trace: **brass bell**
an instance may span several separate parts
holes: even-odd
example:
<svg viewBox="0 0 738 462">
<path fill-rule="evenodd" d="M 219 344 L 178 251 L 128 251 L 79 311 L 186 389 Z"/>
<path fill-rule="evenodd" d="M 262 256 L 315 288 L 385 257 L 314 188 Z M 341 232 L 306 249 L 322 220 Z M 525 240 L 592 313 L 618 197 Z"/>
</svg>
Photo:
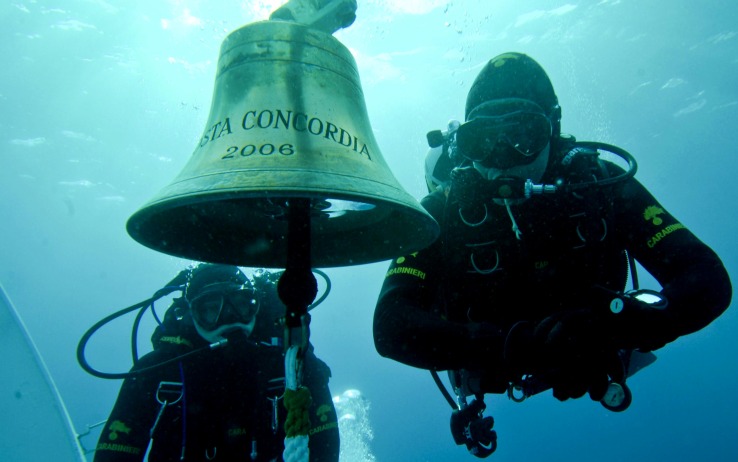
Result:
<svg viewBox="0 0 738 462">
<path fill-rule="evenodd" d="M 256 267 L 285 267 L 287 256 L 287 212 L 291 199 L 309 199 L 311 266 L 316 267 L 348 266 L 385 260 L 419 250 L 433 242 L 439 233 L 437 222 L 398 183 L 383 158 L 370 126 L 356 64 L 350 52 L 334 36 L 293 22 L 265 21 L 249 24 L 228 35 L 221 47 L 211 108 L 206 128 L 190 159 L 179 175 L 127 221 L 127 230 L 135 240 L 155 250 L 189 259 Z"/>
</svg>

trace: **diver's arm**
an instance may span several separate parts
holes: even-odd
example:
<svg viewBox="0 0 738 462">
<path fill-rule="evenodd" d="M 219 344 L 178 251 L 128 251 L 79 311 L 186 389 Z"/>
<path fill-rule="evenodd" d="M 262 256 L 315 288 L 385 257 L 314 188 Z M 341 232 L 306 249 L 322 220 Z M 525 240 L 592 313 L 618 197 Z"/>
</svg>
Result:
<svg viewBox="0 0 738 462">
<path fill-rule="evenodd" d="M 308 442 L 311 462 L 335 462 L 339 461 L 340 443 L 338 421 L 332 395 L 329 388 L 329 380 L 331 376 L 330 367 L 316 356 L 311 348 L 306 354 L 304 365 L 305 372 L 304 376 L 305 384 L 310 390 L 312 399 L 309 410 L 311 427 L 309 431 L 310 437 Z"/>
<path fill-rule="evenodd" d="M 723 313 L 730 304 L 732 293 L 731 282 L 723 264 L 714 251 L 706 245 L 662 207 L 650 193 L 634 178 L 624 184 L 620 198 L 615 205 L 616 211 L 620 211 L 619 222 L 625 228 L 628 250 L 659 283 L 669 303 L 665 315 L 655 319 L 663 320 L 652 327 L 654 335 L 661 335 L 665 344 L 681 336 L 695 332 L 705 327 Z"/>
<path fill-rule="evenodd" d="M 443 260 L 441 248 L 442 238 L 429 247 L 414 254 L 394 260 L 389 268 L 375 309 L 373 327 L 375 346 L 379 354 L 411 366 L 432 370 L 469 369 L 480 369 L 490 367 L 502 362 L 504 339 L 501 329 L 485 323 L 461 323 L 448 320 L 439 313 L 443 298 L 441 293 Z M 446 198 L 443 190 L 438 190 L 421 199 L 421 205 L 441 224 Z"/>
<path fill-rule="evenodd" d="M 151 374 L 144 374 L 126 378 L 122 385 L 114 406 L 99 438 L 93 462 L 139 462 L 143 460 L 150 441 L 149 434 L 156 412 L 155 406 L 156 402 L 155 394 L 158 383 L 154 381 Z M 150 354 L 141 358 L 139 365 L 149 365 L 155 363 L 147 361 Z"/>
<path fill-rule="evenodd" d="M 392 263 L 386 277 L 374 314 L 374 336 L 375 346 L 379 354 L 414 367 L 436 370 L 458 369 L 462 368 L 475 369 L 488 367 L 502 361 L 504 337 L 500 329 L 488 324 L 476 323 L 458 323 L 447 320 L 431 310 L 438 293 L 432 274 L 413 265 L 414 257 L 407 257 L 403 264 Z M 418 257 L 423 258 L 422 251 Z"/>
</svg>

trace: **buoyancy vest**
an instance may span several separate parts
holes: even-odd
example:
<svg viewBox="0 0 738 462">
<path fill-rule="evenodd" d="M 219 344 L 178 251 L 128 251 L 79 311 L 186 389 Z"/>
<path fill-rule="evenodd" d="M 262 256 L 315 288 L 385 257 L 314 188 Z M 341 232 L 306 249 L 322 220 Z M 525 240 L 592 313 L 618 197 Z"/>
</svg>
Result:
<svg viewBox="0 0 738 462">
<path fill-rule="evenodd" d="M 442 226 L 440 244 L 446 280 L 442 296 L 448 318 L 457 321 L 492 322 L 504 328 L 521 319 L 536 320 L 558 310 L 587 308 L 587 304 L 592 302 L 591 288 L 599 285 L 616 290 L 623 290 L 627 277 L 627 256 L 623 245 L 610 230 L 614 227 L 613 199 L 619 185 L 594 186 L 577 190 L 533 197 L 507 206 L 483 192 L 473 191 L 469 195 L 468 184 L 460 184 L 456 176 L 446 192 L 436 190 L 422 202 Z M 612 166 L 597 157 L 596 152 L 588 152 L 578 147 L 573 137 L 562 136 L 556 146 L 544 178 L 545 182 L 587 183 L 607 177 Z"/>
</svg>

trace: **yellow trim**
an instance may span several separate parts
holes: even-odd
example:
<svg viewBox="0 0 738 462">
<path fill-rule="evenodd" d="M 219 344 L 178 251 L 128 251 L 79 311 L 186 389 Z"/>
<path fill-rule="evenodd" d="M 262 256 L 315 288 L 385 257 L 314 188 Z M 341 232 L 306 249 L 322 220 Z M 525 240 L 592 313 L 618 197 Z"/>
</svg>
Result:
<svg viewBox="0 0 738 462">
<path fill-rule="evenodd" d="M 131 454 L 138 455 L 142 453 L 142 449 L 137 447 L 126 445 L 121 444 L 117 444 L 99 443 L 96 448 L 96 451 L 102 451 L 104 450 L 116 452 L 121 452 Z"/>
<path fill-rule="evenodd" d="M 680 223 L 676 223 L 665 228 L 661 230 L 652 236 L 647 242 L 648 248 L 654 248 L 663 238 L 676 231 L 682 229 L 687 229 L 684 225 Z"/>
<path fill-rule="evenodd" d="M 426 273 L 417 269 L 408 267 L 396 267 L 392 268 L 387 272 L 385 277 L 389 277 L 393 275 L 400 274 L 404 274 L 414 276 L 424 280 L 426 277 Z"/>
<path fill-rule="evenodd" d="M 179 336 L 162 336 L 159 342 L 172 344 L 177 345 L 183 345 L 187 346 L 191 348 L 194 346 L 190 341 L 183 337 Z"/>
<path fill-rule="evenodd" d="M 326 424 L 315 427 L 310 429 L 309 432 L 309 436 L 328 430 L 333 429 L 338 427 L 338 426 L 337 422 L 332 422 L 327 424 Z"/>
</svg>

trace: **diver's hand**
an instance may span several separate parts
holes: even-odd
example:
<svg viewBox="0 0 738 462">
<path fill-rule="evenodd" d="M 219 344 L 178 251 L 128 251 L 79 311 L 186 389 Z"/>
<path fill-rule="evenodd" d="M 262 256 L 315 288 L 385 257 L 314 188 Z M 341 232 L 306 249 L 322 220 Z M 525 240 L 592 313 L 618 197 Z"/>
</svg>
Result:
<svg viewBox="0 0 738 462">
<path fill-rule="evenodd" d="M 561 401 L 571 398 L 578 398 L 588 393 L 593 400 L 600 401 L 608 387 L 610 371 L 621 368 L 616 348 L 612 345 L 610 329 L 604 319 L 585 310 L 575 310 L 558 313 L 548 317 L 537 323 L 521 323 L 512 328 L 508 336 L 505 353 L 506 359 L 516 363 L 522 372 L 536 376 L 548 383 L 553 389 L 554 396 Z"/>
<path fill-rule="evenodd" d="M 609 303 L 609 310 L 608 321 L 612 326 L 613 343 L 624 349 L 637 349 L 645 352 L 655 350 L 676 339 L 678 335 L 674 327 L 676 323 L 673 317 L 673 312 L 669 308 L 668 300 L 662 295 L 656 292 L 642 290 L 642 294 L 650 293 L 655 300 L 644 301 L 631 294 L 618 293 L 612 297 Z"/>
</svg>

